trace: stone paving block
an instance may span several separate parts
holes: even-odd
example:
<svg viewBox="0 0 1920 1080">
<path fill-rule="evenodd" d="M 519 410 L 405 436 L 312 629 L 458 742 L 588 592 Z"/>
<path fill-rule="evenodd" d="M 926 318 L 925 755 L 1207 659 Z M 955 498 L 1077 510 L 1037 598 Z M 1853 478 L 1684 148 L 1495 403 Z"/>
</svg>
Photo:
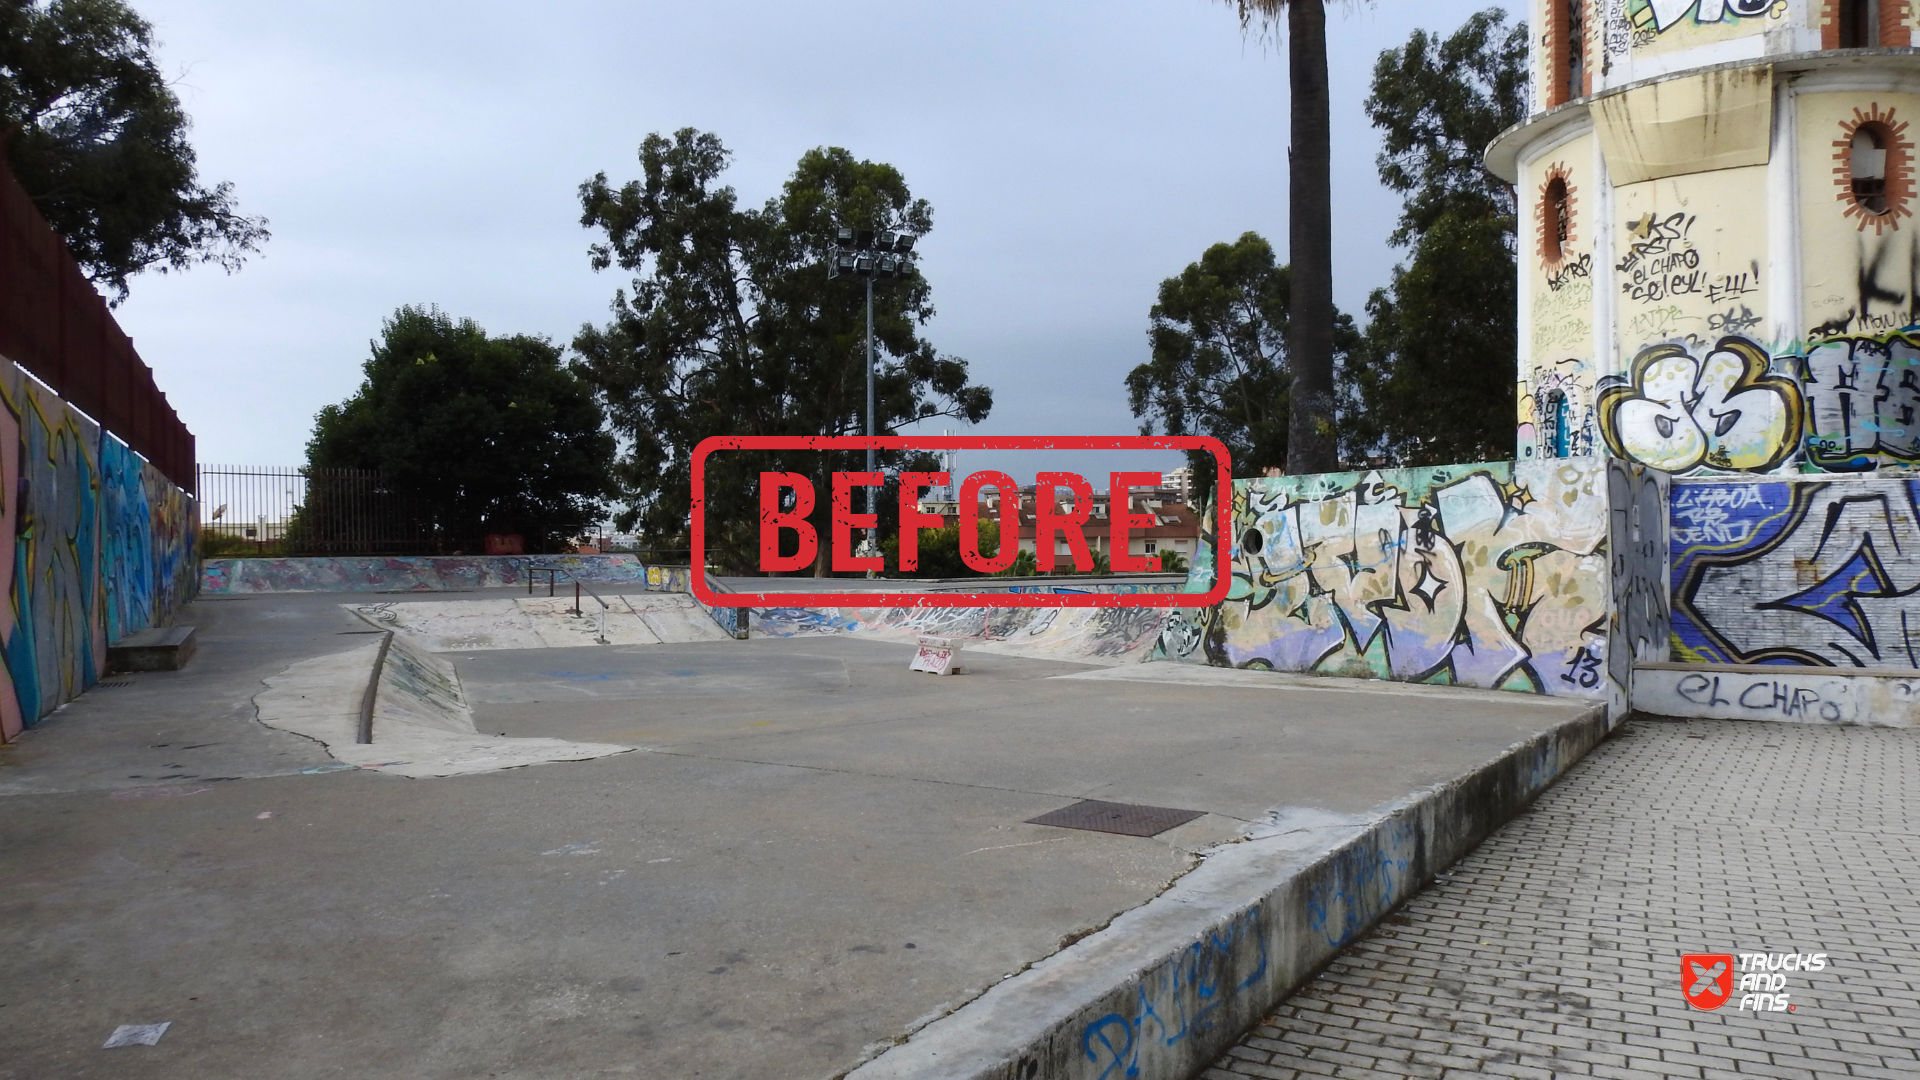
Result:
<svg viewBox="0 0 1920 1080">
<path fill-rule="evenodd" d="M 1305 1046 L 1314 1075 L 1336 1074 L 1383 1050 L 1411 1058 L 1370 1066 L 1397 1076 L 1417 1067 L 1450 1076 L 1559 1074 L 1613 1077 L 1832 1076 L 1920 1077 L 1920 1024 L 1912 1004 L 1920 978 L 1920 807 L 1920 733 L 1889 729 L 1704 721 L 1663 722 L 1635 720 L 1368 937 L 1356 942 L 1279 1010 L 1296 1020 L 1259 1027 L 1251 1038 L 1293 1043 L 1304 1035 L 1335 1043 L 1323 1049 L 1352 1055 L 1336 1063 Z M 1788 977 L 1798 1011 L 1762 1014 L 1689 1009 L 1679 989 L 1679 953 L 1827 951 L 1828 970 Z M 1207 1076 L 1245 1078 L 1228 1054 Z"/>
</svg>

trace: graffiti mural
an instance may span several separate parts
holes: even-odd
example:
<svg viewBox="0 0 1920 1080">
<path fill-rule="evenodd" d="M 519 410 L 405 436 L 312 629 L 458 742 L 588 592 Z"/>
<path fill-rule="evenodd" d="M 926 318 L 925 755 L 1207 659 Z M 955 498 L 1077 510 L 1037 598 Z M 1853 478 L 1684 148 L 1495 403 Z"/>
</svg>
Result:
<svg viewBox="0 0 1920 1080">
<path fill-rule="evenodd" d="M 1784 20 L 1789 8 L 1785 0 L 1609 0 L 1609 11 L 1604 23 L 1603 38 L 1607 53 L 1617 55 L 1630 46 L 1634 53 L 1656 53 L 1719 41 L 1761 31 Z"/>
<path fill-rule="evenodd" d="M 18 450 L 6 463 L 13 470 L 4 479 L 13 547 L 4 648 L 11 700 L 5 714 L 9 723 L 31 723 L 97 681 L 105 652 L 104 595 L 101 576 L 99 429 L 93 422 L 11 365 L 0 366 L 0 410 L 8 415 L 0 437 Z"/>
<path fill-rule="evenodd" d="M 151 626 L 156 588 L 154 523 L 143 459 L 124 444 L 108 435 L 101 440 L 102 509 L 105 550 L 107 640 L 114 643 L 130 632 Z"/>
<path fill-rule="evenodd" d="M 1744 337 L 1722 338 L 1701 361 L 1680 345 L 1656 345 L 1642 350 L 1634 359 L 1629 374 L 1603 379 L 1596 407 L 1601 433 L 1611 453 L 1672 473 L 1708 470 L 1766 472 L 1788 463 L 1798 447 L 1805 405 L 1800 388 L 1793 378 L 1771 374 L 1772 360 L 1760 346 Z"/>
<path fill-rule="evenodd" d="M 102 674 L 109 641 L 163 620 L 193 595 L 197 518 L 192 499 L 92 421 L 10 363 L 0 360 L 0 535 L 11 539 L 11 557 L 0 560 L 0 659 L 0 736 L 10 737 L 92 686 Z"/>
<path fill-rule="evenodd" d="M 1920 403 L 1920 335 L 1906 332 L 1870 337 L 1831 336 L 1811 346 L 1805 356 L 1803 382 L 1807 406 L 1806 462 L 1826 471 L 1868 471 L 1883 465 L 1910 465 L 1920 461 L 1920 419 L 1915 416 Z"/>
<path fill-rule="evenodd" d="M 1602 699 L 1606 692 L 1607 516 L 1603 458 L 1570 459 L 1244 480 L 1233 485 L 1232 589 L 1216 609 L 1170 621 L 1156 652 L 1170 659 L 1209 664 L 1453 684 Z"/>
<path fill-rule="evenodd" d="M 106 640 L 111 643 L 141 629 L 163 624 L 193 595 L 197 580 L 197 519 L 192 498 L 170 482 L 158 470 L 116 438 L 104 433 L 100 441 L 102 560 L 105 595 Z"/>
<path fill-rule="evenodd" d="M 143 462 L 141 476 L 150 515 L 148 533 L 151 543 L 151 576 L 153 593 L 149 604 L 152 625 L 162 624 L 197 594 L 199 579 L 198 556 L 199 520 L 196 500 L 170 481 L 152 464 Z"/>
<path fill-rule="evenodd" d="M 1675 481 L 1672 500 L 1672 641 L 1676 659 L 1701 662 L 1802 664 L 1867 667 L 1920 666 L 1920 480 L 1839 477 L 1766 481 Z"/>
</svg>

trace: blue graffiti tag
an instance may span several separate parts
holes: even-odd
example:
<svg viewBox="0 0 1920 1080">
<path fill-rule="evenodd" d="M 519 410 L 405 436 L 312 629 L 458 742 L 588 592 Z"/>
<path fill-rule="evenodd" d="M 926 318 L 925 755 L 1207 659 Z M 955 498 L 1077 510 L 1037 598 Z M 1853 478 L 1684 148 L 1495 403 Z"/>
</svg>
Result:
<svg viewBox="0 0 1920 1080">
<path fill-rule="evenodd" d="M 1214 1030 L 1213 1016 L 1232 996 L 1247 990 L 1265 975 L 1268 961 L 1266 936 L 1261 932 L 1259 908 L 1251 908 L 1235 917 L 1221 931 L 1212 931 L 1142 978 L 1135 988 L 1131 1019 L 1115 1011 L 1089 1023 L 1083 1032 L 1082 1046 L 1088 1060 L 1103 1066 L 1099 1080 L 1119 1075 L 1136 1078 L 1140 1073 L 1140 1052 L 1143 1046 L 1171 1047 L 1194 1035 Z M 1248 976 L 1230 984 L 1235 948 L 1245 942 L 1257 950 L 1257 960 Z M 1149 1023 L 1156 1033 L 1149 1044 Z"/>
</svg>

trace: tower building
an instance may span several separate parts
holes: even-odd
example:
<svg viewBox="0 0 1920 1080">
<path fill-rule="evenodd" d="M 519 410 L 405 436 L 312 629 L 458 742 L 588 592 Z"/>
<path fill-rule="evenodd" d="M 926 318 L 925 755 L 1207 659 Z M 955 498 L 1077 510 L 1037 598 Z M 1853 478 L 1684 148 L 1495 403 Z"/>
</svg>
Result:
<svg viewBox="0 0 1920 1080">
<path fill-rule="evenodd" d="M 1518 189 L 1518 460 L 1612 452 L 1679 475 L 1853 472 L 1920 463 L 1920 248 L 1916 247 L 1915 145 L 1920 139 L 1920 53 L 1912 48 L 1920 16 L 1915 0 L 1534 0 L 1530 116 L 1490 146 L 1487 166 Z"/>
</svg>

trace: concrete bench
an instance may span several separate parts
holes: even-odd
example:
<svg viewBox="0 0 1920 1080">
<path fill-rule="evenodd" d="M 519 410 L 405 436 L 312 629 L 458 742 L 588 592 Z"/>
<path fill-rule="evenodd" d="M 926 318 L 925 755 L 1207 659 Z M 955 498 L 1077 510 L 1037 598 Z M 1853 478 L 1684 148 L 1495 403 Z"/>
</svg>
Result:
<svg viewBox="0 0 1920 1080">
<path fill-rule="evenodd" d="M 108 670 L 117 672 L 178 670 L 184 667 L 197 648 L 192 625 L 146 629 L 128 635 L 108 647 Z"/>
</svg>

